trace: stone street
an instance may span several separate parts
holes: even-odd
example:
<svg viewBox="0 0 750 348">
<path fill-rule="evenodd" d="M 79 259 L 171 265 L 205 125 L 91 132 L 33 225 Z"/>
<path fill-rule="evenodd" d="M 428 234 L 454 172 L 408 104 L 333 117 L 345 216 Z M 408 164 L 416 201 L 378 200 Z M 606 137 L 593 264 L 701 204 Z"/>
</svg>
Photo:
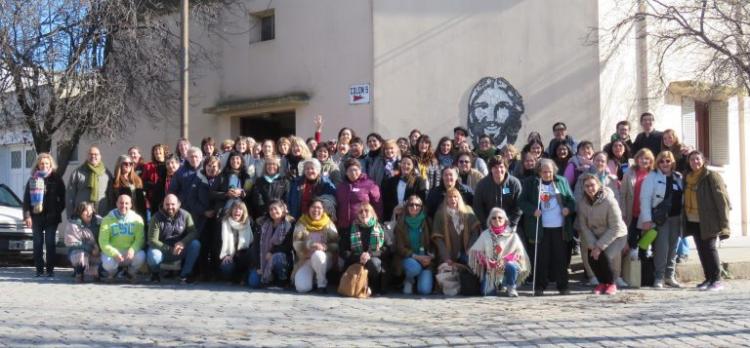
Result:
<svg viewBox="0 0 750 348">
<path fill-rule="evenodd" d="M 398 294 L 363 300 L 343 298 L 336 295 L 302 295 L 286 291 L 253 291 L 221 283 L 181 286 L 169 281 L 158 284 L 73 284 L 68 271 L 59 270 L 55 279 L 33 278 L 31 268 L 0 268 L 0 346 L 155 346 L 220 346 L 419 346 L 563 346 L 570 347 L 629 346 L 640 347 L 663 346 L 734 347 L 750 345 L 750 280 L 727 281 L 724 292 L 700 292 L 693 288 L 673 290 L 625 290 L 612 297 L 591 295 L 587 287 L 575 287 L 572 296 L 556 296 L 555 290 L 541 298 L 530 297 L 529 291 L 522 291 L 519 298 L 492 297 L 482 298 L 408 297 Z"/>
</svg>

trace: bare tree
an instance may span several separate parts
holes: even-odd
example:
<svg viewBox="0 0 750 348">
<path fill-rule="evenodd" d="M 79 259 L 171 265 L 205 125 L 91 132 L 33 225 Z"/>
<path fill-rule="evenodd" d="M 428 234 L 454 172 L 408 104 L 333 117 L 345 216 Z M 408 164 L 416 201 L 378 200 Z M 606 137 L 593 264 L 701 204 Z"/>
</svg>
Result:
<svg viewBox="0 0 750 348">
<path fill-rule="evenodd" d="M 83 136 L 99 139 L 112 140 L 133 125 L 141 115 L 154 119 L 177 114 L 180 48 L 178 16 L 172 16 L 180 1 L 137 0 L 0 0 L 0 99 L 4 117 L 18 117 L 31 133 L 37 152 L 49 152 L 54 141 L 57 145 L 59 168 L 64 173 L 72 153 Z M 228 0 L 192 0 L 191 17 L 198 23 L 210 29 L 217 20 L 219 11 L 235 2 Z M 190 54 L 192 59 L 208 58 L 199 47 Z"/>
<path fill-rule="evenodd" d="M 599 36 L 603 38 L 604 44 L 619 44 L 642 20 L 648 23 L 647 30 L 636 30 L 636 35 L 645 36 L 652 51 L 656 57 L 657 76 L 663 83 L 667 64 L 673 59 L 691 59 L 693 79 L 702 83 L 696 86 L 708 94 L 738 88 L 750 90 L 750 82 L 750 1 L 746 0 L 627 0 L 616 3 L 620 9 L 625 9 L 626 15 L 611 28 L 597 28 Z"/>
</svg>

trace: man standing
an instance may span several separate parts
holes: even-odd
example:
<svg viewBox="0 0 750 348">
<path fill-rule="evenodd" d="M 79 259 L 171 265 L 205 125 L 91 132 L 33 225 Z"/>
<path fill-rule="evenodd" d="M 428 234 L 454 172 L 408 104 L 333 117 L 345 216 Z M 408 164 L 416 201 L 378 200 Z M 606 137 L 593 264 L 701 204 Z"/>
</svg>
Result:
<svg viewBox="0 0 750 348">
<path fill-rule="evenodd" d="M 77 206 L 84 201 L 92 202 L 96 208 L 97 212 L 105 213 L 111 211 L 114 194 L 112 187 L 113 176 L 106 168 L 102 162 L 100 151 L 95 145 L 89 148 L 87 161 L 79 167 L 70 175 L 69 182 L 67 186 L 66 205 L 67 215 L 72 216 Z"/>
<path fill-rule="evenodd" d="M 205 213 L 213 214 L 213 211 L 209 211 L 210 205 L 209 197 L 208 182 L 204 175 L 200 173 L 200 168 L 203 158 L 201 149 L 197 147 L 191 147 L 187 152 L 187 160 L 174 175 L 171 181 L 169 189 L 169 193 L 176 195 L 180 202 L 183 202 L 183 208 L 190 213 L 195 224 L 195 228 L 200 234 L 203 229 L 206 218 Z"/>
<path fill-rule="evenodd" d="M 462 126 L 458 126 L 453 129 L 454 135 L 453 144 L 453 148 L 454 150 L 458 148 L 459 144 L 463 143 L 467 139 L 468 135 L 468 130 Z"/>
<path fill-rule="evenodd" d="M 558 145 L 564 143 L 568 145 L 572 149 L 577 149 L 577 144 L 571 136 L 567 134 L 567 127 L 565 123 L 561 122 L 556 122 L 553 126 L 553 133 L 554 137 L 550 141 L 549 145 L 546 149 L 547 154 L 552 157 L 554 157 L 556 149 Z"/>
<path fill-rule="evenodd" d="M 508 173 L 507 160 L 499 155 L 490 158 L 490 168 L 491 174 L 480 180 L 476 187 L 473 203 L 473 208 L 477 217 L 482 224 L 483 228 L 487 228 L 486 224 L 488 215 L 491 209 L 495 207 L 501 208 L 507 212 L 510 227 L 515 229 L 519 221 L 522 214 L 518 201 L 521 194 L 522 185 L 518 179 Z"/>
<path fill-rule="evenodd" d="M 655 116 L 647 111 L 640 116 L 640 122 L 643 132 L 638 134 L 632 146 L 632 154 L 635 155 L 641 148 L 649 148 L 655 157 L 661 150 L 662 144 L 662 133 L 654 129 L 653 124 L 655 120 Z"/>
<path fill-rule="evenodd" d="M 136 279 L 136 272 L 142 265 L 145 259 L 145 254 L 142 249 L 144 244 L 144 222 L 140 215 L 131 210 L 132 202 L 130 195 L 124 194 L 118 197 L 116 205 L 117 209 L 113 210 L 102 219 L 98 240 L 101 251 L 102 266 L 108 273 L 108 280 L 112 281 L 119 267 L 127 267 L 127 274 L 134 283 Z"/>
<path fill-rule="evenodd" d="M 185 260 L 179 276 L 183 285 L 192 271 L 200 252 L 201 244 L 197 239 L 198 234 L 196 230 L 190 213 L 180 207 L 180 200 L 173 194 L 168 194 L 165 198 L 161 208 L 153 217 L 149 225 L 148 233 L 149 247 L 147 261 L 152 274 L 152 281 L 160 282 L 160 266 L 162 262 L 172 262 L 180 260 Z"/>
</svg>

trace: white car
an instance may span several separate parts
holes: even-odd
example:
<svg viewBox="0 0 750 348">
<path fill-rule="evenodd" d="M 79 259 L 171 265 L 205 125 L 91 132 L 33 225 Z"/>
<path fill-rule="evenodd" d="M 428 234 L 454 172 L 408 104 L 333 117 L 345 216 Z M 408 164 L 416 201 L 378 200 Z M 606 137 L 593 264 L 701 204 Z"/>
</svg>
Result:
<svg viewBox="0 0 750 348">
<path fill-rule="evenodd" d="M 4 260 L 14 257 L 21 257 L 28 258 L 33 256 L 33 240 L 32 229 L 25 227 L 23 220 L 22 202 L 5 184 L 0 184 L 0 257 Z"/>
</svg>

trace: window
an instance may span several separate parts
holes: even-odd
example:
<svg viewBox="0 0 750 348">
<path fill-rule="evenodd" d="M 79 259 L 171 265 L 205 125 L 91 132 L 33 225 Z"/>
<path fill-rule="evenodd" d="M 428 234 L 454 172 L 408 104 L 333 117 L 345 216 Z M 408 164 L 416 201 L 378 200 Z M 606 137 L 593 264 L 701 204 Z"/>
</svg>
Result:
<svg viewBox="0 0 750 348">
<path fill-rule="evenodd" d="M 35 150 L 31 149 L 30 150 L 26 150 L 25 157 L 25 168 L 31 168 L 34 166 L 36 159 L 36 154 Z"/>
<path fill-rule="evenodd" d="M 275 12 L 273 8 L 265 11 L 256 12 L 250 14 L 250 44 L 254 43 L 273 40 L 275 39 Z"/>
<path fill-rule="evenodd" d="M 21 169 L 22 167 L 22 151 L 18 150 L 20 151 L 12 151 L 11 154 L 11 169 Z"/>
</svg>

